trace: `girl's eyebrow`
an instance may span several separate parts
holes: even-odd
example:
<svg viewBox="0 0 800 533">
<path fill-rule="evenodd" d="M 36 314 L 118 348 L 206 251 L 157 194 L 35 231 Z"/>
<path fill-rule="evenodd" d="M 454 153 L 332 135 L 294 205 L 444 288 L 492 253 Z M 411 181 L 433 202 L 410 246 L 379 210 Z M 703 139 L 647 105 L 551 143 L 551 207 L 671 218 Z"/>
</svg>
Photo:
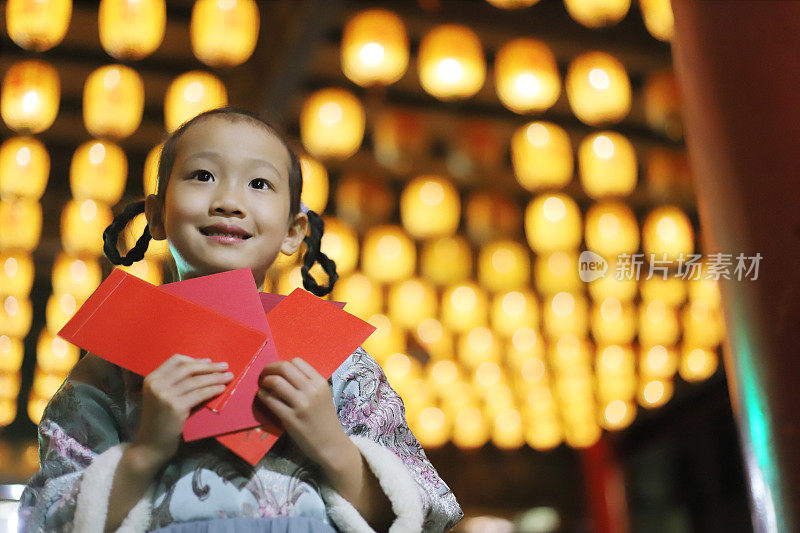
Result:
<svg viewBox="0 0 800 533">
<path fill-rule="evenodd" d="M 207 150 L 205 151 L 196 152 L 190 155 L 186 159 L 187 161 L 193 158 L 198 157 L 205 157 L 213 159 L 217 159 L 220 154 L 214 151 Z M 269 162 L 263 159 L 257 158 L 242 158 L 246 161 L 250 163 L 269 167 L 276 173 L 280 175 L 276 167 Z"/>
</svg>

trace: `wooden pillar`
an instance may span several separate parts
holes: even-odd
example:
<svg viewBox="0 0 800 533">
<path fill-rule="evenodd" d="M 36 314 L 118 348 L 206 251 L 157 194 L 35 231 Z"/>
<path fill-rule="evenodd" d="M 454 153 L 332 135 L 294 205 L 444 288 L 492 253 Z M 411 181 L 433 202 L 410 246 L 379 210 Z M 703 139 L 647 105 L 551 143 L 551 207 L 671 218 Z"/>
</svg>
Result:
<svg viewBox="0 0 800 533">
<path fill-rule="evenodd" d="M 684 102 L 684 117 L 687 147 L 694 175 L 705 253 L 761 254 L 758 279 L 722 280 L 721 286 L 726 320 L 725 365 L 749 483 L 754 530 L 758 532 L 800 532 L 800 271 L 800 72 L 800 1 L 721 1 L 671 0 L 675 17 L 674 62 Z"/>
<path fill-rule="evenodd" d="M 603 436 L 596 444 L 581 451 L 587 499 L 593 526 L 594 533 L 627 533 L 630 529 L 625 487 L 624 475 L 620 468 L 607 437 Z"/>
</svg>

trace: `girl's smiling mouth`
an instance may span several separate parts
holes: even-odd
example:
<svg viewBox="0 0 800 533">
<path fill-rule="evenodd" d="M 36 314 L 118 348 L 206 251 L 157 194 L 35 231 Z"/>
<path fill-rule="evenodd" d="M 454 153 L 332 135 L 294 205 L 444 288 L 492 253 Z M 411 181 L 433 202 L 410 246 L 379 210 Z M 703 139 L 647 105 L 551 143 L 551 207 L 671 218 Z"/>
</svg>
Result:
<svg viewBox="0 0 800 533">
<path fill-rule="evenodd" d="M 225 223 L 216 224 L 199 228 L 199 230 L 202 234 L 215 241 L 224 244 L 232 244 L 242 242 L 253 236 L 235 224 Z"/>
</svg>

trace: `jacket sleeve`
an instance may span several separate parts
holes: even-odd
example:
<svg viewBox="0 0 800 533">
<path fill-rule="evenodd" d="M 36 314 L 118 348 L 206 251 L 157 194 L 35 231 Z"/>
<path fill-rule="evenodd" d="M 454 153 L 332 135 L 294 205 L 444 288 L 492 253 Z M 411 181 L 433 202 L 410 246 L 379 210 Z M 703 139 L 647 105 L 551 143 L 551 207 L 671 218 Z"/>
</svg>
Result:
<svg viewBox="0 0 800 533">
<path fill-rule="evenodd" d="M 333 374 L 330 381 L 337 414 L 346 433 L 356 445 L 386 494 L 396 516 L 389 533 L 423 532 L 430 533 L 449 530 L 463 518 L 463 513 L 452 491 L 440 477 L 417 440 L 407 425 L 403 401 L 390 385 L 381 366 L 360 346 Z M 329 487 L 322 484 L 321 494 L 328 505 L 328 514 L 343 532 L 372 532 L 373 530 L 353 506 Z"/>
<path fill-rule="evenodd" d="M 21 532 L 69 531 L 82 532 L 103 531 L 111 486 L 116 466 L 127 444 L 120 441 L 120 435 L 125 433 L 121 406 L 107 393 L 91 385 L 67 379 L 50 401 L 43 414 L 38 431 L 40 468 L 29 481 L 21 497 L 19 515 Z M 149 517 L 149 503 L 143 499 L 129 514 L 117 531 L 144 531 Z"/>
</svg>

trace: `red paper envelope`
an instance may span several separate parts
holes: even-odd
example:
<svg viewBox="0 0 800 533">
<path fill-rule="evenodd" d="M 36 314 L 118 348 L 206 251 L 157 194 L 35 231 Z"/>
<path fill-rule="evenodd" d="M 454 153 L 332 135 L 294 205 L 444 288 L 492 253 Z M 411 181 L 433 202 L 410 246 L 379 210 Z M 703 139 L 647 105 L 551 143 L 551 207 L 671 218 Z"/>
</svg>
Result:
<svg viewBox="0 0 800 533">
<path fill-rule="evenodd" d="M 231 372 L 239 376 L 265 344 L 267 335 L 206 307 L 163 290 L 119 269 L 115 269 L 57 334 L 64 339 L 115 364 L 142 375 L 147 375 L 175 353 L 179 353 L 199 358 L 209 358 L 215 361 L 227 361 Z"/>
</svg>

